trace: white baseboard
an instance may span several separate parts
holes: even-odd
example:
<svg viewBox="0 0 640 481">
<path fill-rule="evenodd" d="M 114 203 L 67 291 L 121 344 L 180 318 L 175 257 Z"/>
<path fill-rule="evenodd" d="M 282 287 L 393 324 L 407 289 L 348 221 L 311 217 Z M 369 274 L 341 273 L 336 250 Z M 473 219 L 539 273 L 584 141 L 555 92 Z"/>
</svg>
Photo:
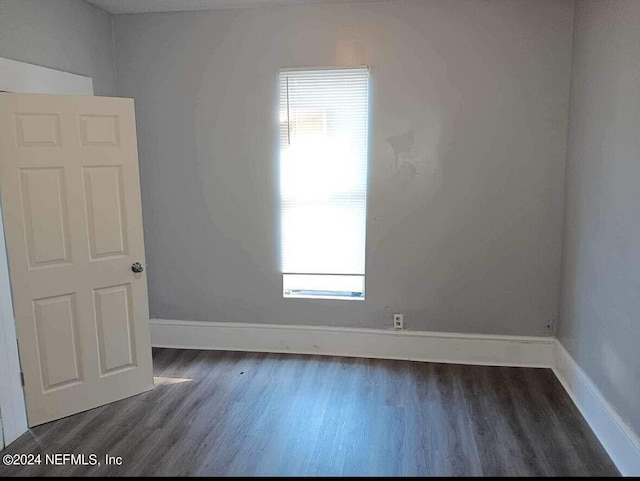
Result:
<svg viewBox="0 0 640 481">
<path fill-rule="evenodd" d="M 159 347 L 305 354 L 344 356 L 483 365 L 541 367 L 553 367 L 555 343 L 553 338 L 517 336 L 483 335 L 413 331 L 397 331 L 377 329 L 233 323 L 183 321 L 152 319 L 151 324 L 152 346 Z"/>
<path fill-rule="evenodd" d="M 561 343 L 557 340 L 554 372 L 593 431 L 623 476 L 640 476 L 640 440 L 622 420 L 590 378 L 577 364 Z"/>
</svg>

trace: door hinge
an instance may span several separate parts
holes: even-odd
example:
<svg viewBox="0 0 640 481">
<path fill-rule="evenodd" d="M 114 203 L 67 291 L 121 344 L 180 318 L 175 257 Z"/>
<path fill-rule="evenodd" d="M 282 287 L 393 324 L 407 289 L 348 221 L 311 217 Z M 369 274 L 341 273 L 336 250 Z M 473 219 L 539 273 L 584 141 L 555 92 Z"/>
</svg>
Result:
<svg viewBox="0 0 640 481">
<path fill-rule="evenodd" d="M 25 381 L 24 374 L 21 370 L 20 374 L 21 384 L 24 388 L 25 385 Z"/>
</svg>

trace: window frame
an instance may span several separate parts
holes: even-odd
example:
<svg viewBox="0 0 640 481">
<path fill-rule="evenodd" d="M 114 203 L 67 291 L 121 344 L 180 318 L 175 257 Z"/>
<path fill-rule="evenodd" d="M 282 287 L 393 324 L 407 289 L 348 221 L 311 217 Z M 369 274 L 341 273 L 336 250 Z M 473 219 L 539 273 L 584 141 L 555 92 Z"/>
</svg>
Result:
<svg viewBox="0 0 640 481">
<path fill-rule="evenodd" d="M 366 300 L 366 279 L 368 219 L 370 150 L 370 120 L 371 70 L 369 66 L 363 65 L 353 66 L 313 67 L 280 68 L 278 76 L 279 96 L 279 135 L 278 161 L 280 165 L 278 182 L 282 182 L 282 157 L 283 153 L 282 128 L 282 74 L 303 72 L 352 70 L 363 70 L 366 74 L 366 92 L 364 124 L 364 205 L 363 260 L 362 273 L 300 272 L 289 272 L 284 270 L 283 221 L 284 212 L 282 186 L 280 190 L 279 208 L 280 222 L 280 244 L 282 287 L 282 294 L 284 299 L 315 299 L 338 300 Z M 299 293 L 305 289 L 295 289 L 298 293 L 287 292 L 287 276 L 332 276 L 344 278 L 361 277 L 361 289 L 352 292 L 316 290 L 315 294 Z M 287 83 L 286 116 L 286 135 L 289 142 L 291 138 L 290 104 L 288 94 L 288 85 Z M 341 292 L 337 295 L 333 295 L 332 292 Z"/>
</svg>

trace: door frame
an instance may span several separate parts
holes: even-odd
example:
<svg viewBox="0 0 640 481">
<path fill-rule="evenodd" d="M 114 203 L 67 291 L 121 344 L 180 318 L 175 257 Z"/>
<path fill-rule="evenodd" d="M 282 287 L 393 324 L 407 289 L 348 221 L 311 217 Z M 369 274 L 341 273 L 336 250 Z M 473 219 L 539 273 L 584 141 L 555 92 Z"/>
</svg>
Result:
<svg viewBox="0 0 640 481">
<path fill-rule="evenodd" d="M 11 289 L 9 271 L 1 209 L 0 210 L 0 404 L 1 427 L 5 445 L 10 444 L 28 430 L 25 401 L 22 384 Z M 20 93 L 37 93 L 93 95 L 93 83 L 92 78 L 0 57 L 0 91 Z M 5 447 L 0 443 L 0 449 Z"/>
<path fill-rule="evenodd" d="M 2 424 L 4 443 L 8 445 L 28 430 L 24 395 L 21 383 L 21 379 L 15 323 L 11 290 L 1 208 L 0 210 L 0 227 L 2 231 L 0 237 L 0 381 L 0 413 L 2 417 Z"/>
</svg>

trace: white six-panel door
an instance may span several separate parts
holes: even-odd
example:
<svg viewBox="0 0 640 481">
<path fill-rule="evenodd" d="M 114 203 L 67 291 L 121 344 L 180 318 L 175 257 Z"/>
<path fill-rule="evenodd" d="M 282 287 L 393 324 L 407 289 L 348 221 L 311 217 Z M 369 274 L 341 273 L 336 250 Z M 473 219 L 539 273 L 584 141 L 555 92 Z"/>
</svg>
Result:
<svg viewBox="0 0 640 481">
<path fill-rule="evenodd" d="M 146 275 L 132 272 L 132 263 L 145 265 L 134 109 L 132 99 L 73 96 L 0 93 L 0 188 L 21 363 L 24 374 L 28 421 L 31 426 L 79 412 L 148 390 L 153 386 Z"/>
</svg>

